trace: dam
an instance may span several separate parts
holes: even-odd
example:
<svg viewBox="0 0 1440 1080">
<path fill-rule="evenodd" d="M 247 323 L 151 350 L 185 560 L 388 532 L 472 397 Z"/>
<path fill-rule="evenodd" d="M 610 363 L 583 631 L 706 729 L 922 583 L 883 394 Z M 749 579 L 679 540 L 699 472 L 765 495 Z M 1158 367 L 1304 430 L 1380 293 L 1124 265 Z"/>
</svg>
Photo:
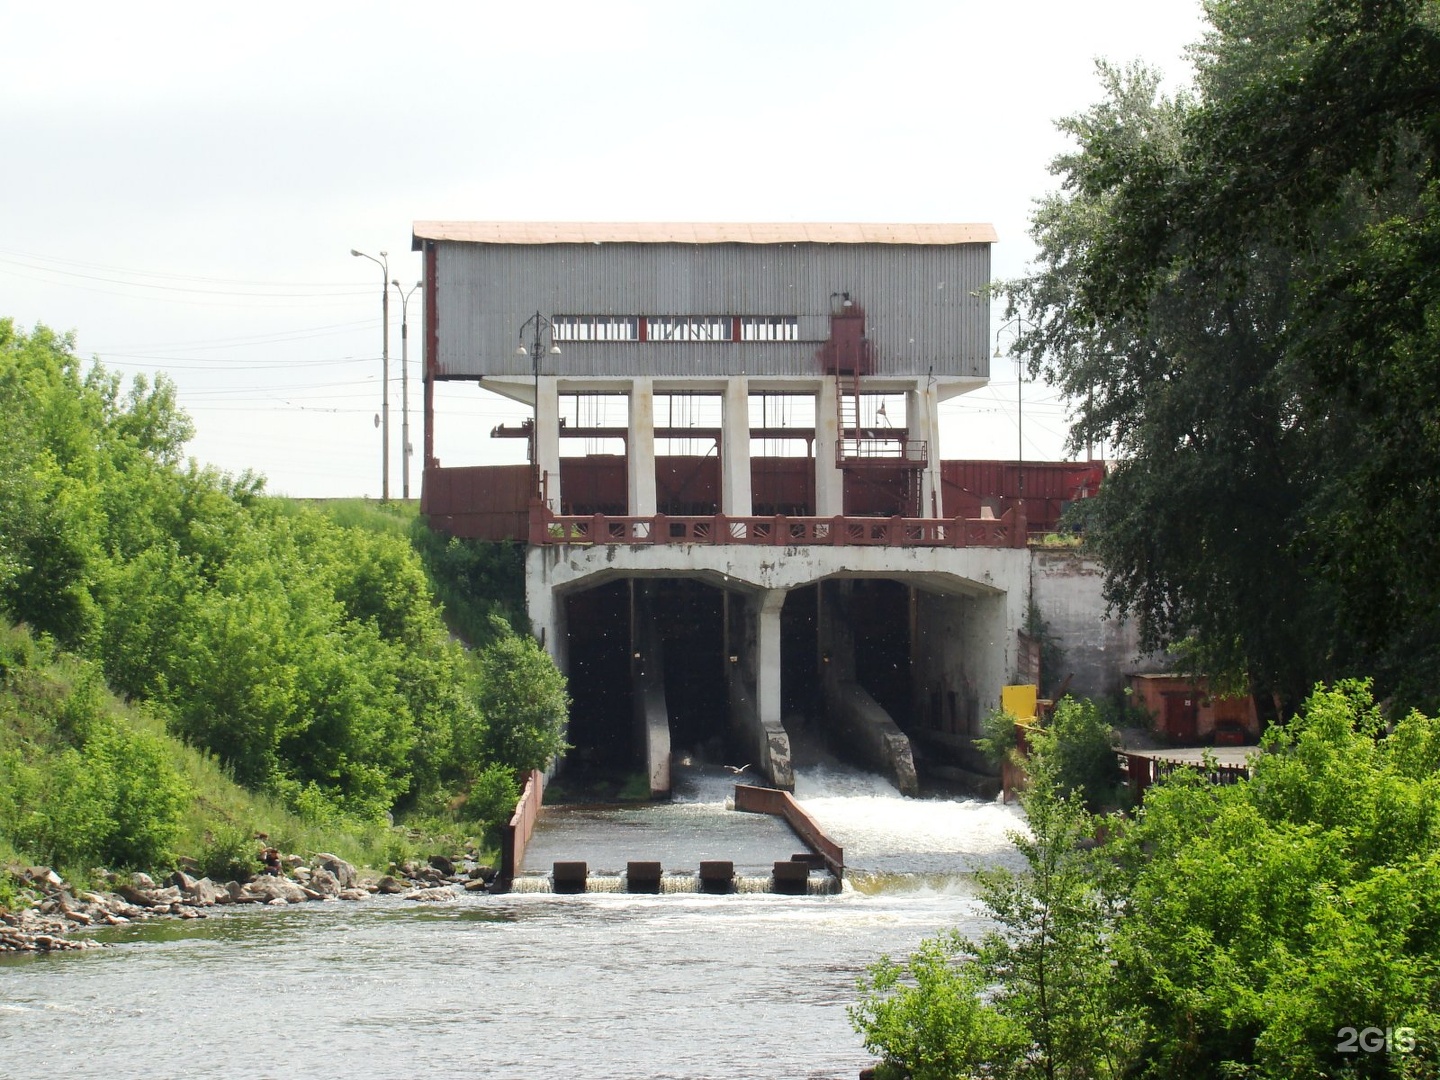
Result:
<svg viewBox="0 0 1440 1080">
<path fill-rule="evenodd" d="M 557 765 L 639 771 L 657 800 L 674 790 L 673 762 L 698 755 L 750 766 L 764 784 L 795 790 L 793 739 L 804 733 L 912 795 L 927 764 L 979 774 L 988 768 L 970 744 L 1006 682 L 1037 682 L 1038 644 L 1025 632 L 1032 599 L 1031 533 L 1053 530 L 1067 505 L 1094 492 L 1104 471 L 1098 463 L 949 462 L 941 457 L 940 404 L 988 382 L 990 225 L 416 222 L 412 241 L 424 258 L 425 449 L 421 511 L 429 526 L 452 536 L 524 544 L 526 604 L 533 632 L 571 682 L 570 757 Z M 532 408 L 525 423 L 488 431 L 436 432 L 445 401 L 462 394 L 497 395 Z M 471 464 L 503 445 L 524 445 L 526 464 Z M 464 456 L 439 460 L 441 442 Z"/>
</svg>

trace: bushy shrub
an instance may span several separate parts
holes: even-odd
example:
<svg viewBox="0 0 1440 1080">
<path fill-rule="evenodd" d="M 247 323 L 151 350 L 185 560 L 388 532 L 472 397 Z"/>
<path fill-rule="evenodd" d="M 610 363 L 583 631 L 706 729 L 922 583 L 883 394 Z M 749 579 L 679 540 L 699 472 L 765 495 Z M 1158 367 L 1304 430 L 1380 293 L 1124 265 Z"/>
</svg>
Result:
<svg viewBox="0 0 1440 1080">
<path fill-rule="evenodd" d="M 208 835 L 198 859 L 200 873 L 214 882 L 247 881 L 259 870 L 259 863 L 256 857 L 256 843 L 249 830 L 235 826 L 223 825 L 216 828 Z"/>
<path fill-rule="evenodd" d="M 516 781 L 514 770 L 499 764 L 488 767 L 476 777 L 459 809 L 461 819 L 477 822 L 489 827 L 504 823 L 514 811 L 519 797 L 519 787 Z"/>
<path fill-rule="evenodd" d="M 1079 792 L 1087 805 L 1093 810 L 1116 807 L 1122 803 L 1122 775 L 1113 730 L 1094 701 L 1077 699 L 1067 696 L 1058 703 L 1050 720 L 1043 728 L 1032 732 L 1031 745 L 1035 752 L 1047 755 L 1053 763 L 1057 786 L 1062 793 Z"/>
<path fill-rule="evenodd" d="M 862 1034 L 866 1049 L 882 1057 L 876 1080 L 947 1080 L 970 1075 L 1007 1056 L 1007 1048 L 1017 1041 L 1008 1019 L 983 1001 L 985 970 L 966 955 L 970 945 L 957 931 L 951 931 L 922 941 L 918 949 L 901 964 L 882 957 L 859 981 L 860 1002 L 847 1009 L 852 1024 Z"/>
</svg>

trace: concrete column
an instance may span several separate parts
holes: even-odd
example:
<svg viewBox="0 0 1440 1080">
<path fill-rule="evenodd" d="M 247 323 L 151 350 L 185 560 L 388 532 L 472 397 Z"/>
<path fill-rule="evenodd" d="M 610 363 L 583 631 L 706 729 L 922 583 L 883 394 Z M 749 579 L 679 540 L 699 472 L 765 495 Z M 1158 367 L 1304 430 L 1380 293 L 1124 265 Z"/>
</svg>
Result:
<svg viewBox="0 0 1440 1080">
<path fill-rule="evenodd" d="M 723 423 L 721 469 L 722 513 L 735 517 L 749 517 L 752 511 L 752 500 L 748 398 L 748 380 L 741 375 L 727 380 L 723 401 Z"/>
<path fill-rule="evenodd" d="M 628 438 L 627 442 L 628 512 L 631 516 L 653 517 L 657 508 L 655 452 L 653 379 L 646 377 L 632 380 L 629 396 Z"/>
<path fill-rule="evenodd" d="M 762 723 L 780 723 L 782 710 L 781 685 L 781 611 L 788 590 L 766 590 L 760 598 L 757 616 L 757 665 L 756 684 L 757 709 Z"/>
<path fill-rule="evenodd" d="M 836 462 L 839 434 L 839 412 L 838 389 L 835 378 L 827 378 L 821 382 L 816 398 L 815 477 L 816 515 L 822 517 L 838 516 L 844 513 L 844 477 Z"/>
<path fill-rule="evenodd" d="M 906 393 L 906 414 L 910 440 L 923 440 L 926 444 L 928 462 L 921 478 L 921 499 L 920 516 L 925 517 L 943 517 L 940 457 L 938 394 L 933 386 L 928 385 L 928 380 L 917 381 L 915 389 Z"/>
<path fill-rule="evenodd" d="M 561 507 L 558 381 L 555 377 L 540 376 L 535 385 L 536 457 L 542 492 L 551 511 L 558 513 Z"/>
<path fill-rule="evenodd" d="M 550 582 L 549 567 L 550 549 L 542 546 L 532 546 L 527 549 L 525 589 L 526 606 L 533 634 L 563 671 L 568 651 L 563 644 L 563 612 L 557 602 Z"/>
</svg>

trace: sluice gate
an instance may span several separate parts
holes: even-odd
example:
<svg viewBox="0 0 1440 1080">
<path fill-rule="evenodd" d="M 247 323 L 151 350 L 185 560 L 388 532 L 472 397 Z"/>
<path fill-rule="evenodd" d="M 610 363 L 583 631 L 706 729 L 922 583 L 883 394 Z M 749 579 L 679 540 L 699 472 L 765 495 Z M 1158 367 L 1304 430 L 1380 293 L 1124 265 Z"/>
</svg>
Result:
<svg viewBox="0 0 1440 1080">
<path fill-rule="evenodd" d="M 918 785 L 907 726 L 917 720 L 917 684 L 926 680 L 915 668 L 916 589 L 893 580 L 833 579 L 785 590 L 754 591 L 704 575 L 613 578 L 564 596 L 565 649 L 561 650 L 571 680 L 572 714 L 568 738 L 574 749 L 559 766 L 561 774 L 606 769 L 631 776 L 642 773 L 652 799 L 670 796 L 672 762 L 686 758 L 735 763 L 752 777 L 786 791 L 794 787 L 792 740 L 802 735 L 841 757 L 882 773 L 904 794 L 915 794 Z"/>
</svg>

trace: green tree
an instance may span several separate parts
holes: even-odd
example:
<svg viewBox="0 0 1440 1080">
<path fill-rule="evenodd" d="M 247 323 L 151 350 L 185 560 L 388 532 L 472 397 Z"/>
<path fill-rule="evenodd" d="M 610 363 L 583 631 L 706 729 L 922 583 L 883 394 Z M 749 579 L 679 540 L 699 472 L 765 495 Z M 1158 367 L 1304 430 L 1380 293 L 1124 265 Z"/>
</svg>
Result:
<svg viewBox="0 0 1440 1080">
<path fill-rule="evenodd" d="M 1121 788 L 1123 777 L 1116 750 L 1116 739 L 1110 724 L 1093 701 L 1076 699 L 1067 695 L 1056 706 L 1052 716 L 1046 724 L 1031 731 L 1030 740 L 1033 750 L 1039 755 L 1041 767 L 1053 769 L 1054 783 L 1062 793 L 1077 794 L 1092 812 L 1117 808 L 1122 802 Z"/>
<path fill-rule="evenodd" d="M 569 702 L 565 679 L 533 638 L 515 633 L 499 617 L 492 617 L 494 639 L 479 652 L 480 677 L 477 700 L 485 722 L 483 735 L 484 757 L 522 771 L 545 768 L 553 758 L 568 748 L 564 740 Z"/>
<path fill-rule="evenodd" d="M 1076 798 L 1061 787 L 1050 744 L 1042 744 L 1029 760 L 1031 784 L 1022 798 L 1029 829 L 1011 836 L 1027 865 L 1022 873 L 1000 868 L 978 872 L 979 900 L 998 928 L 972 943 L 953 933 L 928 941 L 902 966 L 883 958 L 860 983 L 861 1001 L 849 1011 L 852 1023 L 896 1077 L 1120 1077 L 1135 1064 L 1142 1026 L 1139 1013 L 1120 1001 L 1109 945 L 1121 912 L 1103 885 L 1108 877 L 1088 848 L 1096 823 Z"/>
<path fill-rule="evenodd" d="M 1249 677 L 1295 706 L 1315 680 L 1374 672 L 1386 692 L 1428 707 L 1440 700 L 1440 487 L 1440 430 L 1436 426 L 1436 152 L 1440 145 L 1440 18 L 1426 0 L 1210 0 L 1211 31 L 1196 50 L 1196 92 L 1166 101 L 1146 70 L 1102 68 L 1106 99 L 1060 126 L 1078 145 L 1054 163 L 1063 191 L 1042 201 L 1033 223 L 1041 254 L 1034 274 L 1008 286 L 1010 301 L 1036 323 L 1017 343 L 1035 373 L 1042 371 L 1078 404 L 1075 445 L 1103 438 L 1120 462 L 1102 491 L 1086 533 L 1105 565 L 1107 598 L 1136 617 L 1146 646 L 1163 647 L 1192 636 L 1211 674 Z"/>
<path fill-rule="evenodd" d="M 1290 726 L 1271 729 L 1248 782 L 1215 787 L 1194 771 L 1181 770 L 1148 792 L 1142 817 L 1111 848 L 1120 868 L 1115 887 L 1128 913 L 1116 929 L 1114 950 L 1125 993 L 1146 1015 L 1143 1076 L 1242 1075 L 1277 1077 L 1345 1075 L 1433 1076 L 1440 1003 L 1440 912 L 1440 779 L 1436 721 L 1415 713 L 1397 723 L 1389 737 L 1364 683 L 1346 683 L 1331 690 L 1317 689 Z M 1337 1048 L 1341 1027 L 1412 1028 L 1418 1050 L 1415 1055 L 1348 1055 Z"/>
</svg>

